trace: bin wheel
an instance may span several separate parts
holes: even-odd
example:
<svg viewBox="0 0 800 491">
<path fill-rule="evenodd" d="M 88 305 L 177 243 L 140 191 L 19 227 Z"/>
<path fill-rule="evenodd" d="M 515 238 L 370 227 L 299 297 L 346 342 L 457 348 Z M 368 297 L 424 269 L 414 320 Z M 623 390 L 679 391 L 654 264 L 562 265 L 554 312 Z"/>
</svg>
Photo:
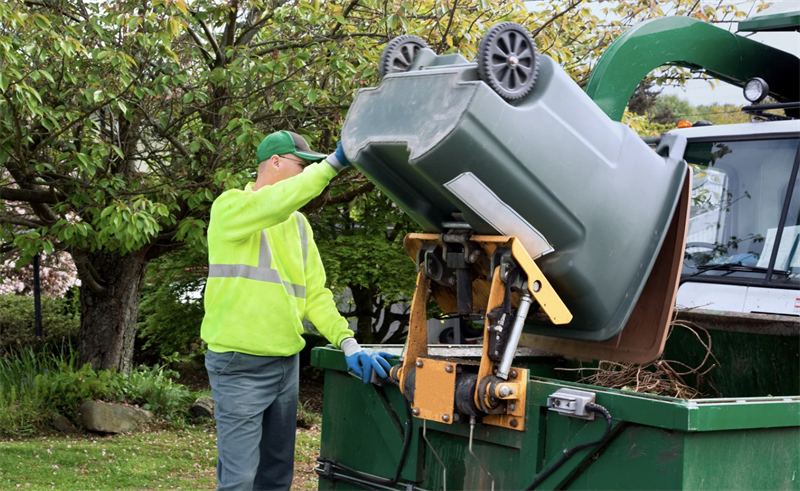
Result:
<svg viewBox="0 0 800 491">
<path fill-rule="evenodd" d="M 410 35 L 402 35 L 392 39 L 386 46 L 381 55 L 379 62 L 379 73 L 382 80 L 387 74 L 396 73 L 400 73 L 408 71 L 414 59 L 420 50 L 430 46 L 422 39 L 416 36 Z"/>
<path fill-rule="evenodd" d="M 530 33 L 521 25 L 511 22 L 505 22 L 496 25 L 489 29 L 479 45 L 477 61 L 479 78 L 486 83 L 503 98 L 509 101 L 521 99 L 528 94 L 535 84 L 538 70 L 538 59 L 533 39 Z"/>
</svg>

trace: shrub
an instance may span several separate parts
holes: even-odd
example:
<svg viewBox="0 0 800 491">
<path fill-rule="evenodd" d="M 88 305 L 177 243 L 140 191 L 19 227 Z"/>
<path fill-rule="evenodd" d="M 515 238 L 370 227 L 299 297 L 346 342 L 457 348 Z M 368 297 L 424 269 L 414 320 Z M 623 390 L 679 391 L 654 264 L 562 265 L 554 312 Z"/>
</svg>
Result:
<svg viewBox="0 0 800 491">
<path fill-rule="evenodd" d="M 196 397 L 184 386 L 173 381 L 180 375 L 176 372 L 158 364 L 152 367 L 142 366 L 134 368 L 129 375 L 122 381 L 119 393 L 127 402 L 139 404 L 143 409 L 150 410 L 167 420 L 173 420 L 178 419 L 186 415 L 186 410 Z"/>
<path fill-rule="evenodd" d="M 22 436 L 31 434 L 51 416 L 52 412 L 47 410 L 47 402 L 49 397 L 44 385 L 38 382 L 37 378 L 58 371 L 59 364 L 63 362 L 74 363 L 74 359 L 68 358 L 60 354 L 44 356 L 29 347 L 18 350 L 12 355 L 0 357 L 0 435 Z"/>
<path fill-rule="evenodd" d="M 89 363 L 77 369 L 75 352 L 56 353 L 25 348 L 19 351 L 0 358 L 0 436 L 29 436 L 49 424 L 54 413 L 63 415 L 79 425 L 79 407 L 86 400 L 102 400 L 108 402 L 124 402 L 137 405 L 153 411 L 158 417 L 168 421 L 178 422 L 188 417 L 189 406 L 194 400 L 192 394 L 183 386 L 174 382 L 176 373 L 158 365 L 151 367 L 136 367 L 128 376 L 112 370 L 94 371 Z"/>
<path fill-rule="evenodd" d="M 73 286 L 64 297 L 41 297 L 41 306 L 43 338 L 39 339 L 35 333 L 35 321 L 34 300 L 33 296 L 0 295 L 0 355 L 11 351 L 20 350 L 27 347 L 39 347 L 45 344 L 57 345 L 63 342 L 70 344 L 77 340 L 80 324 L 79 302 L 77 288 Z"/>
<path fill-rule="evenodd" d="M 106 370 L 94 371 L 89 363 L 76 370 L 74 369 L 75 363 L 60 363 L 57 369 L 49 372 L 38 375 L 35 379 L 35 384 L 43 395 L 43 409 L 49 409 L 51 413 L 58 413 L 66 416 L 74 422 L 78 422 L 80 405 L 87 400 L 103 400 L 111 402 L 120 400 L 119 391 L 123 376 L 114 370 Z"/>
</svg>

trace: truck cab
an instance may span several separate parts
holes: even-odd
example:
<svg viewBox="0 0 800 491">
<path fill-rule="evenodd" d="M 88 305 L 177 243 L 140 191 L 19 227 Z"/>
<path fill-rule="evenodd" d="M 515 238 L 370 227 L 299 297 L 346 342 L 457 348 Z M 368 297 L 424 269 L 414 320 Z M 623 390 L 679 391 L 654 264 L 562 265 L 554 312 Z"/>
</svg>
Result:
<svg viewBox="0 0 800 491">
<path fill-rule="evenodd" d="M 798 143 L 800 139 L 800 120 L 787 120 L 728 125 L 679 128 L 668 133 L 684 135 L 689 140 L 684 157 L 693 170 L 692 202 L 683 269 L 677 300 L 678 307 L 717 311 L 800 316 L 800 195 L 798 175 Z"/>
<path fill-rule="evenodd" d="M 667 17 L 646 22 L 628 30 L 614 42 L 599 60 L 586 87 L 586 92 L 610 118 L 619 121 L 635 88 L 650 72 L 663 66 L 679 66 L 696 72 L 701 71 L 725 83 L 743 88 L 743 111 L 754 116 L 752 123 L 714 126 L 703 122 L 670 131 L 666 135 L 682 135 L 688 142 L 684 157 L 693 170 L 691 210 L 684 261 L 676 304 L 697 313 L 779 320 L 800 316 L 800 283 L 799 276 L 800 192 L 798 184 L 798 143 L 800 136 L 800 59 L 793 54 L 687 17 Z M 738 24 L 739 32 L 800 31 L 800 12 L 795 5 L 777 4 Z"/>
</svg>

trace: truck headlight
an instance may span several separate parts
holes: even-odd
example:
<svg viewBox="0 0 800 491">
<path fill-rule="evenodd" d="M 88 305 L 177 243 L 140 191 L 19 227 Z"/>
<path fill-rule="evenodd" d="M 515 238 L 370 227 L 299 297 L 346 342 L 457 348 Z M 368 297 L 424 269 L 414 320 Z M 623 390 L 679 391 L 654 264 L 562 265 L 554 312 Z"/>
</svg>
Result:
<svg viewBox="0 0 800 491">
<path fill-rule="evenodd" d="M 756 77 L 747 81 L 743 89 L 744 97 L 752 103 L 757 103 L 764 99 L 769 94 L 769 86 L 762 78 Z"/>
</svg>

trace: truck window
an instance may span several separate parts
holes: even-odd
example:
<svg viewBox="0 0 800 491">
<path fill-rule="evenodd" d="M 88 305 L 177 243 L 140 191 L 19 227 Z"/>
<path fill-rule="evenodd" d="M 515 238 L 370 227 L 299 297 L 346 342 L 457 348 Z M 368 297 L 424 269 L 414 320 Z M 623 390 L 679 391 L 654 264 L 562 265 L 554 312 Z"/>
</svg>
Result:
<svg viewBox="0 0 800 491">
<path fill-rule="evenodd" d="M 800 201 L 797 179 L 790 184 L 791 175 L 798 147 L 798 137 L 766 140 L 693 142 L 688 145 L 685 157 L 694 172 L 691 209 L 683 275 L 714 277 L 723 282 L 767 280 L 766 274 L 773 261 L 773 250 L 778 249 L 770 282 L 796 282 L 800 276 Z M 787 199 L 790 205 L 782 233 L 778 234 L 782 210 Z"/>
</svg>

